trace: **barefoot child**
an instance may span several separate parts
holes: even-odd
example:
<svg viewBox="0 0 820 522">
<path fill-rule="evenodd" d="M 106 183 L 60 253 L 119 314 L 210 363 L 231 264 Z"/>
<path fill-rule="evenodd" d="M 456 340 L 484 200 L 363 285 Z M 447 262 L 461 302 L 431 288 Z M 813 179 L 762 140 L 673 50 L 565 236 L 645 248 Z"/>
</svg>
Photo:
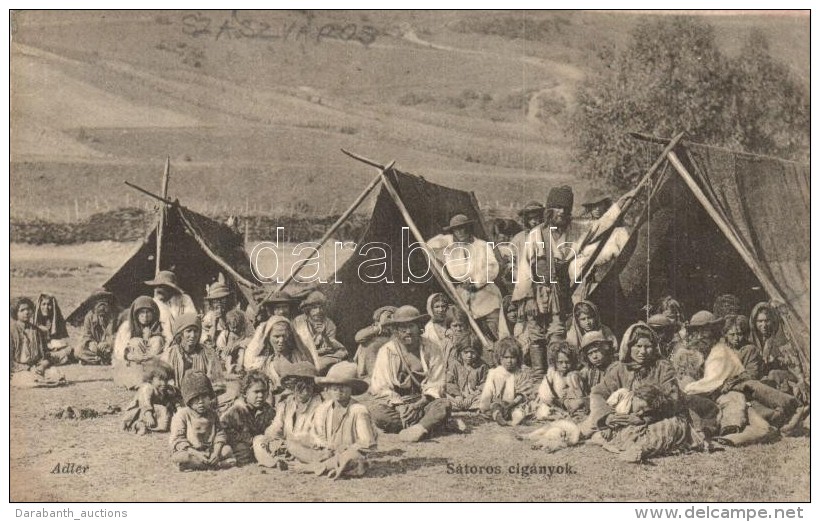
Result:
<svg viewBox="0 0 820 522">
<path fill-rule="evenodd" d="M 463 411 L 478 410 L 480 397 L 489 369 L 488 365 L 481 360 L 481 343 L 473 334 L 469 333 L 455 337 L 454 346 L 459 356 L 447 367 L 445 391 L 454 411 Z"/>
<path fill-rule="evenodd" d="M 587 414 L 587 402 L 584 398 L 585 394 L 580 376 L 575 369 L 576 365 L 575 350 L 565 341 L 557 341 L 550 344 L 548 355 L 548 370 L 538 390 L 536 416 L 537 420 L 555 420 L 569 417 L 576 421 L 581 421 Z"/>
<path fill-rule="evenodd" d="M 221 421 L 227 436 L 227 441 L 232 449 L 238 465 L 243 465 L 255 462 L 253 451 L 253 441 L 255 437 L 262 435 L 273 420 L 276 412 L 267 400 L 270 392 L 270 381 L 262 371 L 254 370 L 246 374 L 240 382 L 240 396 L 222 416 Z"/>
<path fill-rule="evenodd" d="M 165 432 L 169 431 L 170 424 L 180 398 L 178 391 L 173 385 L 173 371 L 171 367 L 160 361 L 153 361 L 142 366 L 143 376 L 143 382 L 132 401 L 128 404 L 123 422 L 123 429 L 143 435 L 149 432 Z"/>
<path fill-rule="evenodd" d="M 172 450 L 171 461 L 178 465 L 180 471 L 195 470 L 222 469 L 234 466 L 236 461 L 228 444 L 226 434 L 219 420 L 215 407 L 216 397 L 210 381 L 204 373 L 197 371 L 190 371 L 185 374 L 182 380 L 182 394 L 185 406 L 176 412 L 172 420 L 170 442 Z"/>
<path fill-rule="evenodd" d="M 498 359 L 498 366 L 488 372 L 487 378 L 479 400 L 479 410 L 501 425 L 507 425 L 509 420 L 514 425 L 520 424 L 530 413 L 529 406 L 529 401 L 534 392 L 534 379 L 530 370 L 522 365 L 522 352 L 521 347 L 513 337 L 507 337 L 498 341 L 496 348 L 496 355 Z"/>
</svg>

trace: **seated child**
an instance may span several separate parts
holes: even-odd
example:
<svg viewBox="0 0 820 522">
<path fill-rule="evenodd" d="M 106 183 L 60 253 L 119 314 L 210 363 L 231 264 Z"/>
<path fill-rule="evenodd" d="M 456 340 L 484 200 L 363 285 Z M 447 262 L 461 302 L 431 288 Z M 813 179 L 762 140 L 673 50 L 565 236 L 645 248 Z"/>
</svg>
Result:
<svg viewBox="0 0 820 522">
<path fill-rule="evenodd" d="M 490 417 L 501 425 L 507 425 L 509 420 L 514 425 L 520 424 L 532 412 L 529 408 L 530 400 L 535 390 L 533 377 L 529 368 L 522 366 L 522 349 L 518 342 L 512 337 L 506 337 L 496 343 L 496 355 L 498 359 L 498 366 L 488 371 L 486 381 L 479 400 L 479 410 Z"/>
<path fill-rule="evenodd" d="M 237 465 L 227 441 L 226 434 L 219 420 L 216 410 L 216 397 L 210 381 L 205 373 L 192 370 L 184 375 L 181 386 L 183 399 L 185 406 L 176 412 L 171 423 L 170 443 L 172 450 L 171 461 L 178 465 L 180 471 L 220 469 L 228 468 Z"/>
<path fill-rule="evenodd" d="M 300 305 L 303 314 L 293 319 L 293 328 L 296 334 L 312 356 L 319 375 L 326 373 L 330 366 L 347 359 L 348 355 L 347 349 L 336 339 L 336 324 L 325 314 L 326 297 L 320 291 L 312 291 Z"/>
<path fill-rule="evenodd" d="M 449 367 L 450 363 L 456 359 L 458 354 L 454 346 L 454 339 L 459 336 L 463 335 L 470 332 L 469 320 L 466 314 L 458 307 L 450 306 L 447 311 L 445 321 L 446 330 L 443 344 L 441 346 L 445 368 Z"/>
<path fill-rule="evenodd" d="M 240 310 L 234 309 L 226 313 L 226 329 L 220 332 L 216 340 L 216 350 L 222 360 L 228 374 L 238 373 L 242 367 L 246 345 L 245 340 L 245 329 L 246 323 L 244 315 Z"/>
<path fill-rule="evenodd" d="M 31 370 L 42 377 L 51 364 L 47 357 L 47 343 L 46 336 L 43 331 L 33 324 L 33 318 L 35 311 L 35 306 L 32 300 L 26 297 L 22 297 L 15 300 L 11 308 L 10 339 L 11 371 L 15 372 Z"/>
<path fill-rule="evenodd" d="M 464 411 L 479 410 L 479 400 L 489 369 L 488 365 L 481 360 L 482 347 L 480 341 L 470 332 L 457 336 L 454 340 L 454 347 L 457 351 L 458 355 L 447 368 L 445 388 L 445 392 L 451 403 L 452 411 Z"/>
<path fill-rule="evenodd" d="M 288 393 L 276 406 L 276 415 L 262 436 L 253 438 L 253 451 L 257 461 L 262 466 L 287 470 L 288 463 L 294 459 L 288 450 L 288 443 L 292 441 L 302 442 L 309 447 L 312 443 L 310 432 L 316 412 L 322 402 L 322 398 L 315 386 L 316 370 L 311 363 L 305 361 L 287 365 L 281 372 L 281 384 Z"/>
<path fill-rule="evenodd" d="M 181 399 L 178 389 L 173 385 L 173 369 L 165 363 L 157 360 L 142 366 L 143 376 L 143 382 L 133 399 L 126 407 L 122 426 L 124 430 L 143 435 L 149 432 L 165 432 L 169 431 L 171 420 Z"/>
<path fill-rule="evenodd" d="M 253 451 L 253 441 L 255 437 L 261 436 L 273 420 L 275 416 L 275 410 L 267 401 L 270 390 L 270 383 L 268 378 L 262 371 L 252 370 L 243 377 L 240 383 L 240 395 L 231 406 L 221 417 L 221 421 L 227 436 L 227 442 L 232 449 L 239 466 L 255 462 Z"/>
<path fill-rule="evenodd" d="M 591 302 L 582 300 L 575 304 L 573 307 L 572 326 L 567 333 L 567 341 L 577 353 L 581 346 L 582 338 L 586 333 L 594 331 L 600 331 L 606 339 L 610 340 L 613 346 L 618 346 L 618 340 L 608 326 L 601 324 L 600 315 L 597 306 Z"/>
<path fill-rule="evenodd" d="M 589 391 L 602 380 L 604 375 L 613 362 L 613 354 L 614 346 L 611 340 L 605 337 L 601 331 L 593 331 L 585 334 L 582 338 L 580 354 L 584 364 L 579 373 L 585 392 Z"/>
<path fill-rule="evenodd" d="M 578 423 L 588 414 L 588 404 L 580 376 L 574 369 L 576 365 L 575 350 L 565 341 L 557 341 L 550 344 L 548 354 L 548 370 L 539 387 L 535 411 L 536 420 L 554 420 L 562 418 L 570 418 Z"/>
<path fill-rule="evenodd" d="M 63 315 L 55 297 L 47 294 L 40 294 L 36 304 L 35 314 L 33 322 L 45 335 L 47 343 L 46 356 L 53 365 L 63 365 L 73 362 L 73 350 L 69 343 L 69 339 Z"/>
<path fill-rule="evenodd" d="M 315 382 L 323 387 L 327 399 L 317 409 L 310 431 L 310 439 L 295 438 L 287 442 L 288 451 L 300 462 L 308 465 L 310 470 L 319 475 L 327 474 L 329 478 L 338 478 L 342 476 L 363 476 L 368 468 L 366 459 L 368 452 L 376 447 L 377 439 L 377 432 L 369 411 L 366 406 L 351 401 L 352 395 L 360 395 L 366 392 L 369 385 L 356 377 L 357 370 L 355 364 L 343 361 L 333 366 L 325 377 L 318 377 Z"/>
</svg>

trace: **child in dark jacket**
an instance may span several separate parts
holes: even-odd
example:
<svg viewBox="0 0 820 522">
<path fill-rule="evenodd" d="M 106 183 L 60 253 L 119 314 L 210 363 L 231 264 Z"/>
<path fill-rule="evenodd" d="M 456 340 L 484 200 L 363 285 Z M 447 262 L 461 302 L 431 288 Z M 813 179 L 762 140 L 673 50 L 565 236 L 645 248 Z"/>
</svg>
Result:
<svg viewBox="0 0 820 522">
<path fill-rule="evenodd" d="M 253 441 L 255 437 L 262 435 L 274 419 L 276 412 L 268 401 L 270 390 L 270 381 L 264 373 L 258 370 L 252 370 L 243 377 L 240 386 L 240 396 L 222 416 L 221 421 L 227 436 L 227 441 L 232 449 L 238 465 L 243 465 L 255 462 L 253 451 Z"/>
<path fill-rule="evenodd" d="M 478 410 L 480 397 L 489 369 L 488 365 L 481 359 L 482 351 L 480 342 L 473 334 L 468 332 L 454 337 L 454 347 L 458 355 L 447 368 L 445 390 L 447 397 L 451 403 L 453 411 L 465 411 Z"/>
<path fill-rule="evenodd" d="M 181 399 L 178 389 L 173 385 L 173 370 L 168 364 L 155 360 L 142 366 L 143 374 L 143 382 L 136 394 L 126 408 L 123 423 L 123 429 L 143 435 L 149 432 L 165 432 L 169 431 L 171 420 Z"/>
</svg>

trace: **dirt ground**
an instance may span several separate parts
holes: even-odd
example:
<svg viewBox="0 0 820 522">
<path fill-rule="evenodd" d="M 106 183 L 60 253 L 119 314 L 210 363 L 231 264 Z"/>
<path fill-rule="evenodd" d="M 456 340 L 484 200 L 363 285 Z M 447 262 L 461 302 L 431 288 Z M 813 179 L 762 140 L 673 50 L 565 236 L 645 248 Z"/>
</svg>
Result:
<svg viewBox="0 0 820 522">
<path fill-rule="evenodd" d="M 130 394 L 112 385 L 109 368 L 70 366 L 63 368 L 71 384 L 63 388 L 11 390 L 11 427 L 10 498 L 14 501 L 471 501 L 483 500 L 504 501 L 805 501 L 809 500 L 809 438 L 785 439 L 771 445 L 727 450 L 711 454 L 696 454 L 661 458 L 644 465 L 623 464 L 598 446 L 582 446 L 551 454 L 531 449 L 529 443 L 516 440 L 514 434 L 527 432 L 532 427 L 504 428 L 470 419 L 471 433 L 447 435 L 412 445 L 401 443 L 395 435 L 382 435 L 369 474 L 365 478 L 334 481 L 306 474 L 265 470 L 255 465 L 219 472 L 178 472 L 170 461 L 167 433 L 139 437 L 119 431 L 119 414 L 81 420 L 54 418 L 53 413 L 68 406 L 104 411 L 110 406 L 126 404 Z M 553 475 L 522 476 L 514 468 L 532 466 L 553 466 Z M 83 474 L 52 474 L 56 465 L 69 464 L 89 467 Z M 486 467 L 501 467 L 488 474 Z M 457 472 L 460 466 L 470 474 Z"/>
<path fill-rule="evenodd" d="M 10 399 L 10 498 L 14 501 L 280 501 L 481 501 L 809 501 L 809 438 L 785 439 L 770 445 L 656 459 L 645 465 L 624 464 L 598 446 L 582 446 L 551 454 L 531 449 L 529 444 L 515 439 L 515 434 L 528 432 L 532 427 L 504 428 L 467 419 L 472 428 L 468 434 L 451 434 L 413 445 L 402 444 L 395 435 L 382 435 L 369 475 L 361 479 L 335 481 L 293 472 L 266 471 L 254 465 L 228 471 L 179 473 L 170 462 L 168 436 L 160 433 L 142 437 L 121 432 L 119 414 L 86 419 L 57 419 L 52 414 L 69 406 L 103 412 L 112 406 L 125 406 L 131 394 L 114 386 L 109 367 L 64 366 L 69 386 L 53 389 L 12 389 Z M 66 315 L 128 256 L 134 245 L 99 244 L 64 247 L 11 246 L 11 294 L 36 296 L 42 290 L 57 295 Z M 514 469 L 532 465 L 553 467 L 553 475 L 523 476 Z M 84 474 L 52 474 L 56 465 L 89 466 Z M 500 470 L 487 475 L 487 466 Z"/>
</svg>

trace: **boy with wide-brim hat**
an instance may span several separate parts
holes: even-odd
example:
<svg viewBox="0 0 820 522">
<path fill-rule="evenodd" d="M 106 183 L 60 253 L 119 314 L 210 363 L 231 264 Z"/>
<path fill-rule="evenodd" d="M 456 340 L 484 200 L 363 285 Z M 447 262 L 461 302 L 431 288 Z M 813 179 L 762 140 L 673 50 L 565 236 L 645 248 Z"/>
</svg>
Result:
<svg viewBox="0 0 820 522">
<path fill-rule="evenodd" d="M 463 214 L 455 214 L 450 220 L 448 225 L 442 228 L 443 233 L 430 238 L 427 243 L 444 266 L 448 277 L 452 280 L 460 297 L 486 337 L 491 341 L 498 339 L 498 311 L 501 305 L 501 293 L 495 283 L 500 271 L 500 266 L 494 252 L 484 240 L 476 237 L 474 229 L 475 220 Z"/>
<path fill-rule="evenodd" d="M 312 465 L 312 470 L 318 475 L 326 474 L 333 479 L 343 475 L 352 476 L 362 476 L 366 469 L 366 452 L 376 446 L 377 433 L 369 411 L 365 406 L 351 401 L 351 396 L 360 395 L 368 390 L 368 384 L 357 378 L 356 364 L 346 362 L 342 362 L 331 367 L 326 377 L 316 377 L 316 384 L 323 388 L 327 398 L 317 410 L 313 425 L 313 446 L 292 451 L 295 457 L 304 463 Z"/>
<path fill-rule="evenodd" d="M 422 439 L 432 431 L 445 425 L 449 417 L 451 406 L 448 400 L 444 398 L 445 365 L 441 351 L 435 344 L 421 336 L 422 326 L 430 317 L 409 304 L 398 308 L 386 325 L 390 326 L 393 336 L 379 351 L 371 380 L 370 390 L 373 400 L 368 406 L 376 426 L 389 433 L 399 433 L 400 439 L 406 442 L 415 442 Z"/>
</svg>

